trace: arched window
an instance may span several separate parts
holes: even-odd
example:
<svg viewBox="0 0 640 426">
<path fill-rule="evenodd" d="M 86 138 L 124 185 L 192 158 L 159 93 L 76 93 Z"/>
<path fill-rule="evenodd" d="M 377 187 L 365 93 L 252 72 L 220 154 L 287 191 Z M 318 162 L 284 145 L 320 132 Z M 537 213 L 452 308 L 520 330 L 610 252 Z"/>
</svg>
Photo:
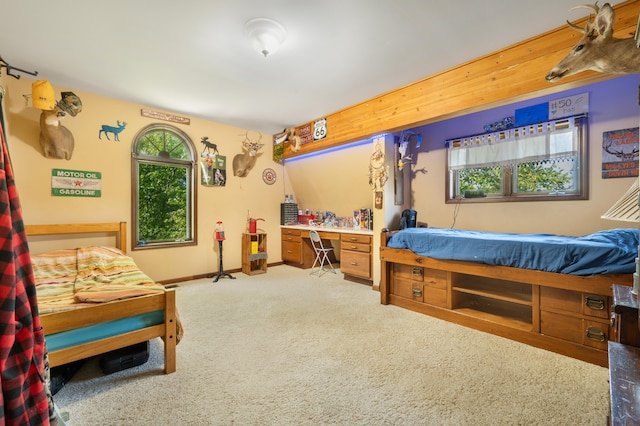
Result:
<svg viewBox="0 0 640 426">
<path fill-rule="evenodd" d="M 134 250 L 161 247 L 196 244 L 196 188 L 195 150 L 191 140 L 184 132 L 172 126 L 161 124 L 152 124 L 142 129 L 135 137 L 132 149 L 132 197 L 133 213 L 132 246 Z"/>
</svg>

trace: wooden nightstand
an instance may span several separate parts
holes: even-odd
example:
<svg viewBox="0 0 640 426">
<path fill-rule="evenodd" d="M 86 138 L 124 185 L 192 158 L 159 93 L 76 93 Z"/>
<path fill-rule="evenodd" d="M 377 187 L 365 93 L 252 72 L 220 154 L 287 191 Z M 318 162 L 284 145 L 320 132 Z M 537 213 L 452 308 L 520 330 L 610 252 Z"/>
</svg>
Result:
<svg viewBox="0 0 640 426">
<path fill-rule="evenodd" d="M 614 284 L 612 288 L 613 294 L 613 335 L 611 340 L 630 346 L 640 347 L 640 330 L 638 312 L 638 296 L 632 293 L 632 287 L 622 285 Z"/>
</svg>

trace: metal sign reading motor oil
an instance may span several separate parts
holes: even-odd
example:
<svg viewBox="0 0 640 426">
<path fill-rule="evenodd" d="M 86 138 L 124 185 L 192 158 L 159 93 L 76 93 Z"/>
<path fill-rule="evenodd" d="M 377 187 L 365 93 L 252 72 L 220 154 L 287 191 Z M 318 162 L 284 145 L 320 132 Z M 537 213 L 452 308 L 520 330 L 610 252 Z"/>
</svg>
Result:
<svg viewBox="0 0 640 426">
<path fill-rule="evenodd" d="M 52 187 L 51 192 L 52 196 L 65 196 L 88 197 L 101 197 L 101 185 L 102 183 L 101 172 L 73 170 L 57 169 L 52 169 Z"/>
</svg>

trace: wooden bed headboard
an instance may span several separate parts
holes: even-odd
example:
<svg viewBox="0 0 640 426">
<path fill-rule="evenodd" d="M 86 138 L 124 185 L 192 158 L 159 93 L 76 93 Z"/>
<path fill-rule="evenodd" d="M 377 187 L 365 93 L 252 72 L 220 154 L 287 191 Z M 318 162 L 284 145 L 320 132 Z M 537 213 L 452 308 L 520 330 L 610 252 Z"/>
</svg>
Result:
<svg viewBox="0 0 640 426">
<path fill-rule="evenodd" d="M 111 222 L 109 223 L 73 224 L 60 224 L 38 225 L 25 225 L 25 229 L 27 237 L 34 236 L 58 235 L 81 234 L 96 234 L 101 233 L 112 234 L 116 236 L 116 247 L 126 253 L 126 222 Z"/>
</svg>

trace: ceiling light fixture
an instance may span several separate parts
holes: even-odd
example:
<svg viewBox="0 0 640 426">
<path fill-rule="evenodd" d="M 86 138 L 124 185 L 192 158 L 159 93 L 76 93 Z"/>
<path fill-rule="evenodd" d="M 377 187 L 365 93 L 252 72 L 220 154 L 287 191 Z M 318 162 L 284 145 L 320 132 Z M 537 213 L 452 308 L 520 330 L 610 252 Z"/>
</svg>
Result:
<svg viewBox="0 0 640 426">
<path fill-rule="evenodd" d="M 268 56 L 276 52 L 284 41 L 287 33 L 285 28 L 279 23 L 271 19 L 265 18 L 254 18 L 245 23 L 244 28 L 244 33 L 250 40 L 254 48 L 266 58 Z"/>
</svg>

